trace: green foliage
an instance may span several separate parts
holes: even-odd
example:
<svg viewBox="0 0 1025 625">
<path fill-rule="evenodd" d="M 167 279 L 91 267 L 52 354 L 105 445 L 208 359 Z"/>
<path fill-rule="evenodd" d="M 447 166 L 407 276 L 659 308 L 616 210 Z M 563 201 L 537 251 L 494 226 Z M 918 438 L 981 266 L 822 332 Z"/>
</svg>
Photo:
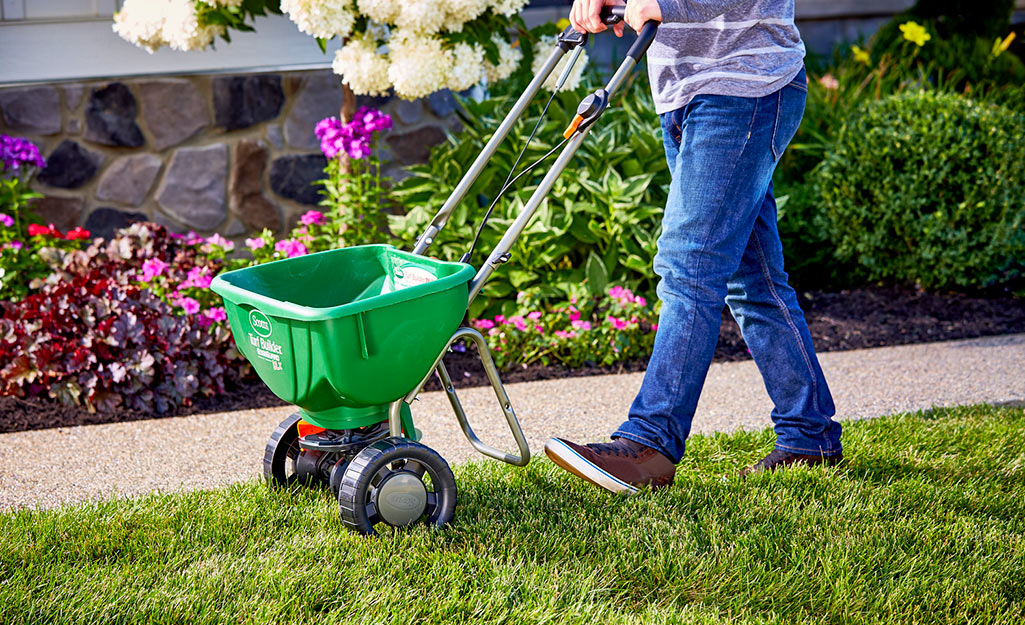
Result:
<svg viewBox="0 0 1025 625">
<path fill-rule="evenodd" d="M 376 151 L 372 150 L 368 156 L 362 159 L 348 159 L 350 171 L 345 173 L 338 158 L 329 159 L 325 170 L 326 178 L 318 182 L 323 186 L 322 194 L 324 198 L 319 204 L 325 208 L 326 225 L 312 238 L 311 251 L 319 251 L 338 247 L 380 243 L 384 237 L 385 215 L 383 210 L 390 202 L 388 187 L 389 179 L 381 176 L 381 163 Z"/>
<path fill-rule="evenodd" d="M 484 309 L 512 314 L 516 304 L 508 296 L 538 286 L 546 297 L 568 297 L 572 287 L 595 275 L 592 257 L 601 261 L 605 283 L 619 284 L 640 292 L 652 292 L 656 281 L 651 267 L 669 180 L 659 129 L 646 80 L 624 86 L 623 93 L 596 123 L 590 134 L 513 249 L 511 262 L 495 273 L 474 305 L 473 315 Z M 420 235 L 516 99 L 511 95 L 499 95 L 480 101 L 462 101 L 463 132 L 434 148 L 428 164 L 408 168 L 410 175 L 395 188 L 395 196 L 408 207 L 408 214 L 388 218 L 391 231 L 408 247 Z M 532 110 L 519 121 L 431 247 L 431 253 L 445 259 L 456 260 L 468 249 L 485 208 L 491 203 L 538 118 L 543 103 L 535 102 Z M 490 252 L 523 207 L 552 160 L 548 161 L 522 180 L 526 182 L 504 194 L 482 234 L 475 262 Z M 592 89 L 593 85 L 558 94 L 524 157 L 518 170 L 535 161 L 557 144 L 580 99 Z"/>
<path fill-rule="evenodd" d="M 224 26 L 225 30 L 220 36 L 227 43 L 231 42 L 230 34 L 233 29 L 242 32 L 255 32 L 255 28 L 250 24 L 258 17 L 270 14 L 275 15 L 281 15 L 280 0 L 242 0 L 234 6 L 223 4 L 203 2 L 196 0 L 195 7 L 199 23 L 204 25 L 215 24 Z"/>
<path fill-rule="evenodd" d="M 965 289 L 1007 284 L 1019 276 L 1025 257 L 1025 165 L 1025 116 L 999 106 L 984 104 L 957 95 L 932 92 L 909 92 L 872 103 L 856 112 L 840 131 L 836 145 L 816 172 L 814 179 L 819 202 L 828 215 L 830 234 L 839 258 L 856 262 L 867 279 L 912 280 L 929 289 Z"/>
<path fill-rule="evenodd" d="M 83 239 L 88 239 L 89 233 L 79 227 L 65 235 L 52 226 L 40 226 L 31 211 L 30 202 L 43 196 L 30 190 L 28 183 L 30 176 L 0 178 L 0 301 L 15 301 L 23 299 L 52 272 L 47 259 L 63 250 L 81 249 Z"/>
<path fill-rule="evenodd" d="M 986 0 L 981 3 L 961 0 L 948 0 L 937 2 L 931 1 L 919 3 L 906 13 L 897 15 L 872 38 L 872 58 L 877 62 L 885 56 L 898 57 L 906 52 L 908 43 L 900 29 L 901 25 L 910 20 L 915 20 L 923 25 L 933 38 L 920 49 L 915 65 L 924 68 L 931 81 L 941 80 L 961 90 L 969 84 L 976 87 L 987 85 L 1025 85 L 1025 66 L 1013 52 L 995 50 L 993 42 L 1003 40 L 1011 30 L 1009 18 L 1013 0 Z"/>
</svg>

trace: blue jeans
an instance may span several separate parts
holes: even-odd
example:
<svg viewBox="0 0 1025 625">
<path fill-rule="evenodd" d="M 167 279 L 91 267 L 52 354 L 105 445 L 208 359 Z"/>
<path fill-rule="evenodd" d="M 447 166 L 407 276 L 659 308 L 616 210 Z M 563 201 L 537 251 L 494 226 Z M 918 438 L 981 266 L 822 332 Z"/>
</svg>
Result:
<svg viewBox="0 0 1025 625">
<path fill-rule="evenodd" d="M 672 179 L 653 269 L 661 277 L 657 290 L 662 306 L 652 357 L 627 420 L 613 435 L 654 447 L 676 462 L 682 458 L 700 393 L 717 344 L 724 301 L 736 319 L 774 405 L 772 414 L 779 450 L 830 457 L 841 453 L 841 425 L 832 419 L 835 408 L 794 289 L 789 287 L 777 225 L 777 214 L 771 179 L 777 162 L 799 126 L 805 106 L 807 83 L 804 70 L 789 84 L 774 94 L 759 98 L 700 95 L 683 108 L 661 115 L 664 144 Z"/>
</svg>

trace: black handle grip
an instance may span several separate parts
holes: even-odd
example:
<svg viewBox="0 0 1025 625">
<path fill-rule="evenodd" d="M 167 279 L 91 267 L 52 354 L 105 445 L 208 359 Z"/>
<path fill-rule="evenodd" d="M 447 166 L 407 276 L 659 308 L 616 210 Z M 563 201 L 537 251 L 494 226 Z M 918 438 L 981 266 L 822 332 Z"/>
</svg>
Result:
<svg viewBox="0 0 1025 625">
<path fill-rule="evenodd" d="M 642 26 L 637 38 L 626 54 L 637 62 L 644 55 L 655 37 L 659 23 L 653 20 L 650 20 Z M 607 5 L 602 7 L 600 14 L 600 18 L 605 25 L 614 25 L 623 21 L 625 15 L 626 5 Z"/>
<path fill-rule="evenodd" d="M 605 25 L 614 25 L 624 20 L 626 5 L 623 5 L 607 5 L 602 7 L 600 15 L 600 18 Z"/>
</svg>

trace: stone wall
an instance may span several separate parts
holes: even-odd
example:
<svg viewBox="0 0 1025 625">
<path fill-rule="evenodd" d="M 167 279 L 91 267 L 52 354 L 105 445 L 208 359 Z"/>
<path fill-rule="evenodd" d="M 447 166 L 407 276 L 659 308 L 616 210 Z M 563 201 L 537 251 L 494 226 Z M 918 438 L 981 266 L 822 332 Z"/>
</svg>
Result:
<svg viewBox="0 0 1025 625">
<path fill-rule="evenodd" d="M 319 202 L 318 190 L 310 183 L 322 177 L 325 161 L 313 132 L 316 121 L 339 112 L 342 88 L 330 70 L 313 71 L 235 76 L 188 76 L 90 82 L 0 89 L 0 132 L 29 138 L 39 145 L 49 164 L 32 185 L 46 197 L 34 206 L 39 216 L 65 230 L 81 224 L 98 236 L 107 236 L 133 221 L 152 220 L 180 233 L 192 229 L 204 234 L 220 233 L 233 239 L 268 228 L 280 234 L 288 230 L 305 210 Z M 449 92 L 412 102 L 391 98 L 361 98 L 359 104 L 373 105 L 391 114 L 396 127 L 385 132 L 381 152 L 394 176 L 401 165 L 426 160 L 429 148 L 444 139 L 446 130 L 457 129 L 456 102 Z"/>
</svg>

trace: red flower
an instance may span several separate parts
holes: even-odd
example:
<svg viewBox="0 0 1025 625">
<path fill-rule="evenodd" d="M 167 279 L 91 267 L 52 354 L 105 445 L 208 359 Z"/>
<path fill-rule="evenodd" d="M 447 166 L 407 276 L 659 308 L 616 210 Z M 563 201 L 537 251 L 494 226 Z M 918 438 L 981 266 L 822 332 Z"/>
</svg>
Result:
<svg viewBox="0 0 1025 625">
<path fill-rule="evenodd" d="M 66 240 L 89 239 L 91 236 L 91 232 L 81 227 L 77 227 L 68 232 L 65 236 Z"/>
<path fill-rule="evenodd" d="M 29 224 L 28 231 L 29 236 L 51 236 L 58 239 L 63 239 L 64 237 L 60 231 L 52 223 L 45 227 L 37 224 Z"/>
</svg>

